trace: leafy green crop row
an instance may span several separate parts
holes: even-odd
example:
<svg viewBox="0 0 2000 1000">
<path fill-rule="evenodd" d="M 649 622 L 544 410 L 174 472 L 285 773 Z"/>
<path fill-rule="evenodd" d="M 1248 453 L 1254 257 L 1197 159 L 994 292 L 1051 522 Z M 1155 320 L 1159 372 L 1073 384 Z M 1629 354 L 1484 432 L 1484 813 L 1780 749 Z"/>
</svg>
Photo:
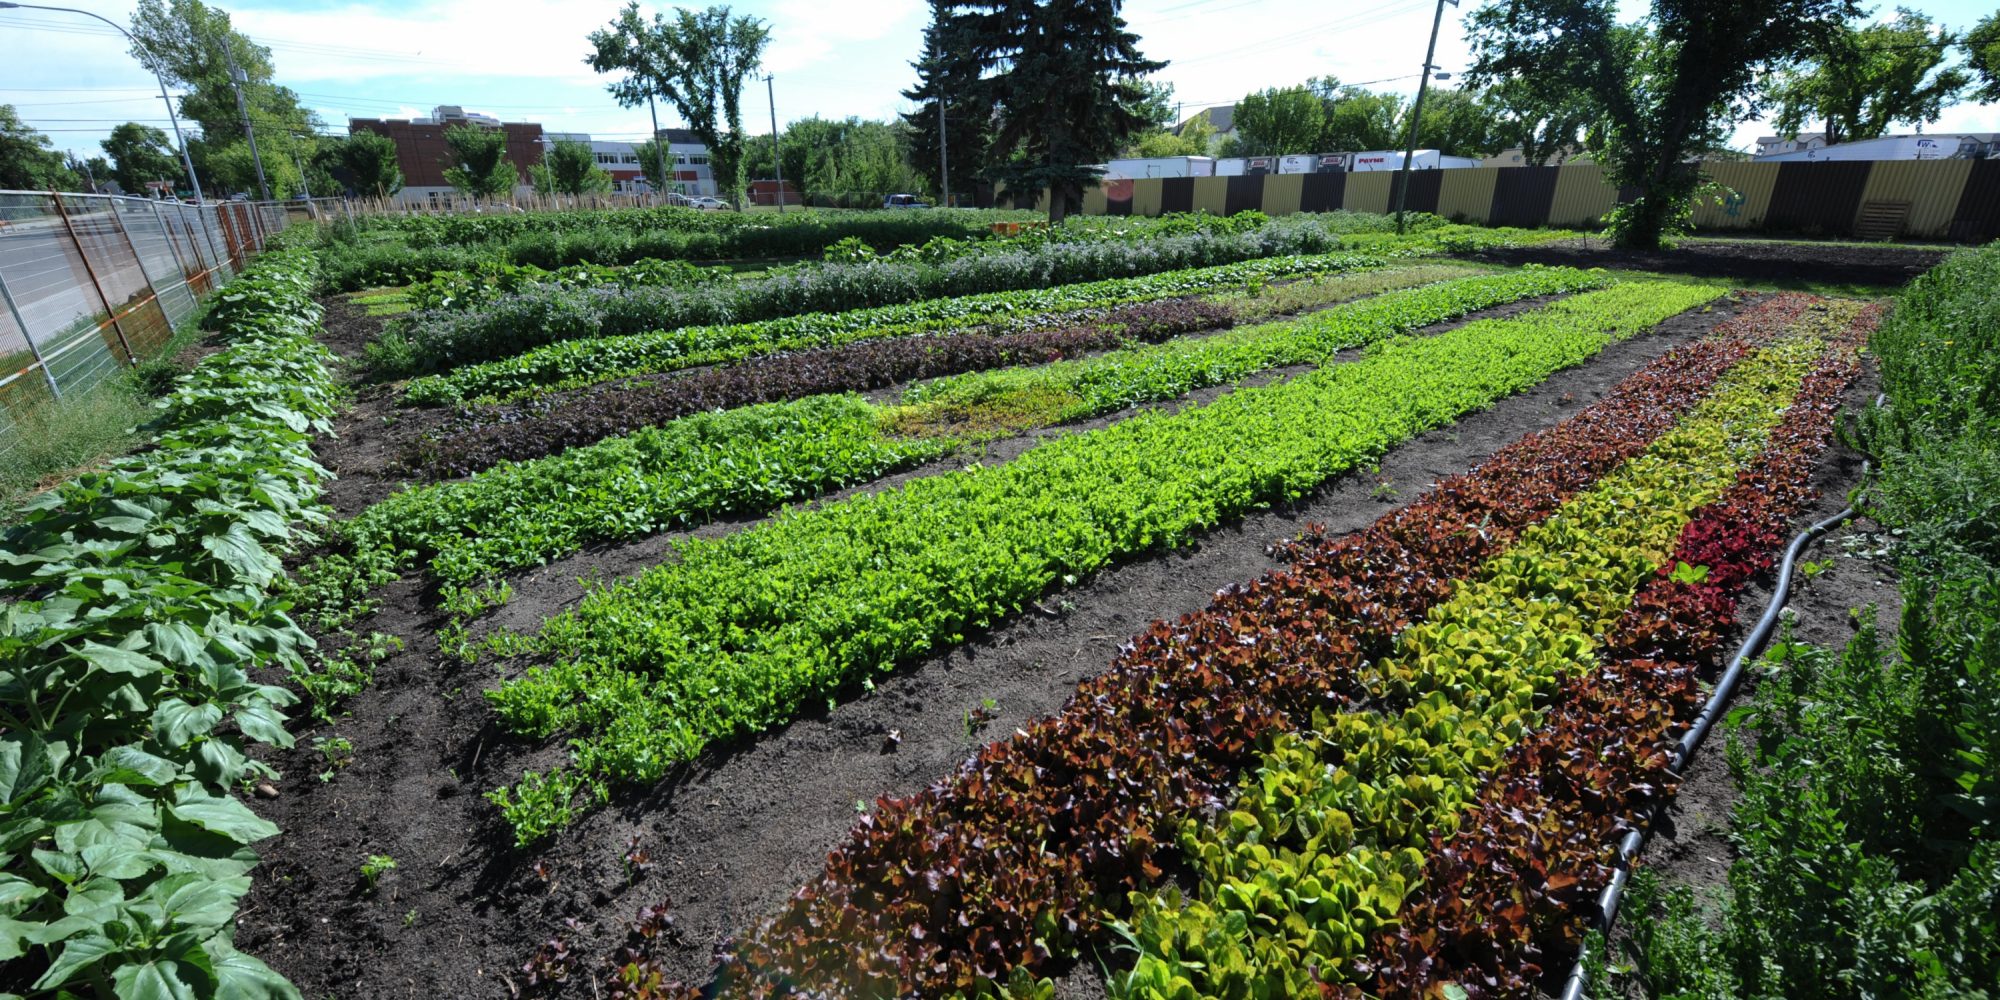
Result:
<svg viewBox="0 0 2000 1000">
<path fill-rule="evenodd" d="M 10 962 L 8 985 L 35 995 L 121 997 L 297 997 L 289 983 L 232 945 L 237 900 L 250 888 L 251 844 L 278 832 L 229 793 L 234 786 L 272 773 L 244 755 L 246 741 L 289 746 L 283 710 L 296 700 L 290 691 L 251 680 L 260 667 L 297 667 L 310 641 L 272 596 L 283 554 L 300 538 L 297 526 L 320 520 L 314 501 L 325 472 L 313 461 L 309 436 L 328 427 L 335 394 L 327 352 L 312 338 L 321 312 L 312 299 L 314 261 L 308 252 L 272 251 L 219 296 L 209 321 L 231 344 L 183 378 L 161 405 L 156 448 L 78 477 L 30 505 L 6 536 L 0 586 L 11 596 L 0 635 L 0 959 Z"/>
<path fill-rule="evenodd" d="M 1298 996 L 1349 978 L 1371 935 L 1394 920 L 1433 836 L 1450 829 L 1508 745 L 1537 724 L 1548 692 L 1561 678 L 1587 672 L 1595 660 L 1596 637 L 1621 615 L 1638 586 L 1659 567 L 1693 511 L 1728 489 L 1742 463 L 1754 455 L 1825 347 L 1817 338 L 1794 338 L 1754 354 L 1733 368 L 1681 424 L 1521 537 L 1422 621 L 1398 635 L 1394 655 L 1362 672 L 1363 703 L 1384 707 L 1319 717 L 1312 733 L 1286 734 L 1241 785 L 1236 803 L 1213 824 L 1183 830 L 1182 848 L 1202 880 L 1193 900 L 1175 891 L 1133 895 L 1129 934 L 1140 955 L 1134 970 L 1114 980 L 1113 995 L 1148 998 Z"/>
<path fill-rule="evenodd" d="M 735 360 L 776 351 L 825 346 L 863 339 L 977 327 L 1014 317 L 1206 293 L 1288 278 L 1327 274 L 1384 265 L 1381 257 L 1338 254 L 1260 259 L 1234 264 L 1056 287 L 966 296 L 834 313 L 817 313 L 742 324 L 698 327 L 553 344 L 508 359 L 463 367 L 446 374 L 413 379 L 405 392 L 406 402 L 430 405 L 482 399 L 504 399 L 576 387 L 617 378 Z"/>
<path fill-rule="evenodd" d="M 1763 664 L 1767 674 L 1732 738 L 1728 762 L 1743 793 L 1730 822 L 1737 854 L 1715 918 L 1706 918 L 1686 886 L 1666 891 L 1664 919 L 1655 927 L 1642 892 L 1628 912 L 1636 968 L 1652 995 L 1704 1000 L 1812 996 L 1840 1000 L 1881 997 L 1934 999 L 1988 997 L 2000 981 L 2000 442 L 2000 245 L 1955 254 L 1906 288 L 1872 341 L 1890 404 L 1862 414 L 1860 439 L 1878 463 L 1878 477 L 1862 494 L 1863 511 L 1886 530 L 1904 604 L 1897 636 L 1885 643 L 1869 616 L 1843 654 L 1782 641 Z"/>
<path fill-rule="evenodd" d="M 420 562 L 452 592 L 572 553 L 588 544 L 629 539 L 724 515 L 767 511 L 946 453 L 959 445 L 948 432 L 899 437 L 888 432 L 929 408 L 874 407 L 855 396 L 827 395 L 684 417 L 552 456 L 494 467 L 467 480 L 409 489 L 374 505 L 342 526 L 349 550 L 302 572 L 310 580 L 357 574 L 333 590 L 345 596 L 370 581 Z M 1602 278 L 1578 271 L 1532 269 L 1514 273 L 1474 277 L 1397 291 L 1231 336 L 1223 351 L 1196 347 L 1199 364 L 1173 364 L 1176 344 L 1113 354 L 1082 377 L 1064 363 L 1019 369 L 1009 383 L 1012 400 L 1060 401 L 1060 412 L 1013 413 L 1015 428 L 1108 412 L 1142 401 L 1172 398 L 1196 388 L 1232 381 L 1271 364 L 1274 357 L 1317 362 L 1337 348 L 1370 342 L 1503 302 L 1598 284 Z M 1278 352 L 1261 347 L 1267 339 L 1283 346 Z M 1084 383 L 1096 391 L 1076 396 Z"/>
<path fill-rule="evenodd" d="M 1232 382 L 1252 374 L 1286 366 L 1322 363 L 1337 352 L 1518 299 L 1602 287 L 1608 280 L 1601 272 L 1534 268 L 1387 293 L 1294 320 L 1237 329 L 1214 337 L 1124 349 L 1095 357 L 1031 368 L 1010 368 L 946 378 L 915 386 L 904 395 L 905 408 L 891 417 L 898 429 L 967 426 L 979 428 L 1040 426 L 1074 420 L 1146 402 L 1173 398 L 1199 388 Z"/>
<path fill-rule="evenodd" d="M 1053 586 L 1150 548 L 1179 546 L 1204 529 L 1260 505 L 1297 496 L 1406 438 L 1525 388 L 1666 317 L 1715 298 L 1715 290 L 1660 286 L 1620 286 L 1575 297 L 1516 318 L 1477 322 L 1438 336 L 1379 342 L 1361 360 L 1168 415 L 1144 414 L 1108 428 L 1049 442 L 1004 467 L 977 467 L 808 511 L 720 540 L 683 543 L 677 561 L 591 594 L 576 611 L 550 621 L 534 644 L 554 661 L 488 694 L 506 727 L 537 738 L 572 732 L 573 765 L 493 793 L 524 842 L 566 825 L 581 805 L 607 798 L 612 782 L 649 782 L 714 741 L 788 721 L 804 706 L 997 622 Z"/>
<path fill-rule="evenodd" d="M 1200 233 L 1141 242 L 1097 241 L 1028 244 L 931 263 L 921 259 L 884 259 L 808 265 L 736 281 L 574 289 L 539 285 L 465 309 L 418 311 L 395 322 L 369 349 L 375 367 L 392 375 L 435 373 L 466 364 L 510 357 L 547 344 L 698 326 L 733 324 L 1012 290 L 1035 289 L 1283 256 L 1330 253 L 1342 249 L 1341 237 L 1321 230 L 1308 215 L 1270 222 L 1259 230 L 1228 234 Z M 1410 236 L 1408 246 L 1435 250 L 1425 236 Z"/>
</svg>

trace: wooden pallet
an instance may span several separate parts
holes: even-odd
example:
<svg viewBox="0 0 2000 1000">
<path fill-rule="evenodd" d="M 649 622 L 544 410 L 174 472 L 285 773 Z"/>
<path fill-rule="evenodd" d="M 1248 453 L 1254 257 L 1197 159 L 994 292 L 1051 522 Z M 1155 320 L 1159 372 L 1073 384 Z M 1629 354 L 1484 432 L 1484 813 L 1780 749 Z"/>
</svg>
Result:
<svg viewBox="0 0 2000 1000">
<path fill-rule="evenodd" d="M 1869 201 L 1862 204 L 1854 229 L 1854 234 L 1857 239 L 1886 241 L 1895 239 L 1901 235 L 1911 208 L 1911 202 L 1891 201 Z"/>
</svg>

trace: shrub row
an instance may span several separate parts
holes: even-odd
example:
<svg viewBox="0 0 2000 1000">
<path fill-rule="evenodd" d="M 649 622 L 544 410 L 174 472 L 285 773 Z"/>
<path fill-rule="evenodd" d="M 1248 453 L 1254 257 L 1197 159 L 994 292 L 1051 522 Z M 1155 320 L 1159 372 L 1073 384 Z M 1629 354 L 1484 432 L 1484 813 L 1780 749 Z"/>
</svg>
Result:
<svg viewBox="0 0 2000 1000">
<path fill-rule="evenodd" d="M 736 360 L 768 353 L 933 331 L 960 331 L 1014 318 L 1068 310 L 1088 309 L 1258 285 L 1270 280 L 1330 274 L 1384 265 L 1384 258 L 1342 254 L 1276 258 L 1068 286 L 968 296 L 836 313 L 817 313 L 747 324 L 702 327 L 553 344 L 512 358 L 463 367 L 446 374 L 413 379 L 405 392 L 405 402 L 427 405 L 486 399 L 510 399 L 541 392 L 575 388 L 606 380 Z"/>
<path fill-rule="evenodd" d="M 73 479 L 28 505 L 6 536 L 0 586 L 11 598 L 0 640 L 0 914 L 0 959 L 8 959 L 7 988 L 38 996 L 297 997 L 289 983 L 232 945 L 237 902 L 250 887 L 251 844 L 279 832 L 231 794 L 240 784 L 273 776 L 244 754 L 248 742 L 290 745 L 283 710 L 297 699 L 289 691 L 251 679 L 260 668 L 297 668 L 310 641 L 270 593 L 281 575 L 280 559 L 321 516 L 314 503 L 324 472 L 314 461 L 308 439 L 329 427 L 335 395 L 328 353 L 314 340 L 313 258 L 305 251 L 278 248 L 220 294 L 208 321 L 230 344 L 182 378 L 160 405 L 153 448 Z"/>
<path fill-rule="evenodd" d="M 466 475 L 505 460 L 518 461 L 541 457 L 700 412 L 827 394 L 870 390 L 902 382 L 1019 364 L 1042 364 L 1135 342 L 1155 342 L 1175 335 L 1229 325 L 1232 315 L 1224 307 L 1195 300 L 1169 300 L 1116 307 L 1091 324 L 1013 333 L 975 333 L 868 340 L 833 347 L 757 358 L 651 382 L 618 383 L 542 400 L 420 442 L 406 459 L 406 465 L 431 477 Z"/>
<path fill-rule="evenodd" d="M 1453 982 L 1474 996 L 1517 996 L 1531 992 L 1548 958 L 1571 957 L 1586 928 L 1588 909 L 1609 878 L 1617 838 L 1650 807 L 1672 793 L 1677 777 L 1666 771 L 1666 747 L 1703 700 L 1699 677 L 1718 666 L 1735 618 L 1736 596 L 1751 580 L 1768 570 L 1788 539 L 1789 522 L 1813 497 L 1809 476 L 1828 438 L 1839 397 L 1860 369 L 1853 350 L 1881 313 L 1873 308 L 1855 317 L 1826 360 L 1803 383 L 1797 398 L 1756 457 L 1722 496 L 1699 509 L 1680 533 L 1673 550 L 1604 638 L 1596 670 L 1566 679 L 1557 692 L 1546 723 L 1517 743 L 1453 832 L 1433 840 L 1423 872 L 1397 925 L 1378 934 L 1351 985 L 1371 996 L 1419 998 Z"/>
<path fill-rule="evenodd" d="M 1860 507 L 1885 533 L 1899 580 L 1902 611 L 1894 640 L 1881 639 L 1867 613 L 1843 653 L 1784 641 L 1769 654 L 1754 700 L 1731 735 L 1730 762 L 1742 792 L 1730 824 L 1737 853 L 1716 920 L 1704 919 L 1687 887 L 1671 890 L 1656 924 L 1642 892 L 1628 897 L 1635 957 L 1662 990 L 1700 1000 L 1733 996 L 1902 997 L 1977 997 L 2000 982 L 2000 716 L 2000 417 L 2000 246 L 1957 253 L 1907 287 L 1871 342 L 1891 405 L 1862 412 L 1860 442 L 1874 455 L 1879 475 L 1861 494 Z"/>
<path fill-rule="evenodd" d="M 1341 249 L 1341 240 L 1301 216 L 1241 234 L 1200 233 L 1141 242 L 1097 241 L 1040 244 L 1010 251 L 970 255 L 935 263 L 885 260 L 820 265 L 735 281 L 679 286 L 596 287 L 576 289 L 540 285 L 466 309 L 418 311 L 399 320 L 373 347 L 376 364 L 389 374 L 433 373 L 469 363 L 509 357 L 550 343 L 691 327 L 738 324 L 811 313 L 846 311 L 934 299 L 1098 281 L 1282 256 L 1322 254 Z"/>
<path fill-rule="evenodd" d="M 1397 635 L 1393 654 L 1368 665 L 1358 676 L 1364 710 L 1317 716 L 1309 730 L 1284 736 L 1242 782 L 1232 804 L 1212 821 L 1183 829 L 1180 847 L 1200 882 L 1188 897 L 1178 889 L 1133 895 L 1128 935 L 1139 956 L 1133 970 L 1113 980 L 1112 995 L 1134 998 L 1296 996 L 1318 992 L 1320 980 L 1344 981 L 1374 935 L 1392 923 L 1425 865 L 1424 846 L 1465 811 L 1508 746 L 1541 724 L 1545 699 L 1562 680 L 1587 673 L 1596 658 L 1596 638 L 1621 615 L 1641 583 L 1661 563 L 1693 510 L 1721 495 L 1762 442 L 1825 349 L 1819 339 L 1793 337 L 1761 350 L 1732 369 L 1684 421 L 1485 564 L 1424 620 Z"/>
<path fill-rule="evenodd" d="M 1387 652 L 1392 637 L 1452 592 L 1450 585 L 1676 423 L 1749 348 L 1729 331 L 1739 320 L 1703 340 L 1670 352 L 1624 380 L 1575 416 L 1505 447 L 1471 473 L 1453 477 L 1359 532 L 1335 539 L 1316 530 L 1274 549 L 1287 568 L 1219 592 L 1208 609 L 1151 625 L 1098 676 L 1084 682 L 1058 713 L 983 749 L 950 777 L 911 797 L 880 799 L 817 875 L 775 916 L 739 940 L 721 971 L 722 995 L 783 995 L 788 987 L 865 995 L 970 991 L 1021 966 L 1036 974 L 1080 939 L 1097 936 L 1104 913 L 1122 908 L 1127 890 L 1152 886 L 1171 857 L 1177 827 L 1216 806 L 1271 735 L 1307 724 L 1313 711 L 1337 708 L 1357 691 L 1352 671 Z M 1753 307 L 1749 316 L 1783 316 L 1784 302 Z"/>
<path fill-rule="evenodd" d="M 1588 292 L 1519 318 L 1474 323 L 1437 336 L 1384 341 L 1365 358 L 1276 385 L 1238 390 L 1209 405 L 1167 415 L 1144 413 L 1104 429 L 1049 441 L 1008 465 L 918 479 L 903 487 L 792 515 L 719 541 L 683 544 L 677 562 L 596 592 L 574 612 L 549 621 L 536 643 L 554 661 L 488 694 L 504 726 L 539 738 L 572 731 L 573 765 L 493 793 L 524 842 L 568 823 L 580 797 L 602 803 L 614 782 L 647 782 L 714 741 L 790 720 L 799 708 L 999 621 L 1059 582 L 1151 548 L 1179 546 L 1204 529 L 1256 506 L 1295 497 L 1406 438 L 1535 383 L 1676 312 L 1715 298 L 1714 290 L 1661 285 Z"/>
<path fill-rule="evenodd" d="M 438 271 L 470 269 L 488 260 L 550 268 L 579 264 L 617 265 L 642 260 L 709 260 L 816 255 L 843 238 L 859 238 L 876 247 L 918 243 L 937 237 L 969 239 L 985 236 L 990 222 L 1019 214 L 943 210 L 861 214 L 791 213 L 783 217 L 670 209 L 385 217 L 356 226 L 337 224 L 328 228 L 324 251 L 326 285 L 343 291 L 423 280 Z"/>
</svg>

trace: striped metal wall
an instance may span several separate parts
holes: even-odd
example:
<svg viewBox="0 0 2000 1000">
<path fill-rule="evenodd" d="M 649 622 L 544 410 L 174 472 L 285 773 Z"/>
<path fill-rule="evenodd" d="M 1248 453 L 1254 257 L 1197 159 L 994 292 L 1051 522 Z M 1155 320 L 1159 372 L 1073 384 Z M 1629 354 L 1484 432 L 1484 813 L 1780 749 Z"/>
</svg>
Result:
<svg viewBox="0 0 2000 1000">
<path fill-rule="evenodd" d="M 1864 207 L 1872 203 L 1907 204 L 1903 237 L 1982 242 L 2000 238 L 2000 160 L 1779 163 L 1729 162 L 1704 164 L 1704 175 L 1727 188 L 1725 195 L 1703 199 L 1694 210 L 1697 227 L 1712 230 L 1754 230 L 1830 237 L 1851 235 Z M 1271 215 L 1338 210 L 1385 212 L 1394 208 L 1395 174 L 1388 172 L 1151 179 L 1109 181 L 1085 196 L 1085 213 L 1146 215 L 1199 210 L 1221 215 L 1257 209 Z M 1629 194 L 1608 183 L 1597 165 L 1585 163 L 1551 167 L 1486 168 L 1413 172 L 1407 207 L 1473 223 L 1521 226 L 1589 227 Z"/>
</svg>

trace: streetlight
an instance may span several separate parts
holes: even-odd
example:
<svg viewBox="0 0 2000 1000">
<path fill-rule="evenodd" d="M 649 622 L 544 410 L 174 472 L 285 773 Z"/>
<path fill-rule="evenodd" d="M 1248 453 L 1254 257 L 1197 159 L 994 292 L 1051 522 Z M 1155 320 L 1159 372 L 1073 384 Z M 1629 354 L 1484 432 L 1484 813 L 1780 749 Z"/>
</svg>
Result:
<svg viewBox="0 0 2000 1000">
<path fill-rule="evenodd" d="M 181 157 L 197 202 L 205 200 L 199 184 L 175 110 L 162 75 L 156 63 L 148 58 L 147 66 L 155 75 L 160 87 L 160 94 L 170 117 Z M 86 10 L 0 1 L 0 9 L 26 9 L 73 13 L 95 18 L 112 27 L 131 42 L 134 48 L 141 48 L 131 34 L 122 26 L 100 15 Z"/>
</svg>

